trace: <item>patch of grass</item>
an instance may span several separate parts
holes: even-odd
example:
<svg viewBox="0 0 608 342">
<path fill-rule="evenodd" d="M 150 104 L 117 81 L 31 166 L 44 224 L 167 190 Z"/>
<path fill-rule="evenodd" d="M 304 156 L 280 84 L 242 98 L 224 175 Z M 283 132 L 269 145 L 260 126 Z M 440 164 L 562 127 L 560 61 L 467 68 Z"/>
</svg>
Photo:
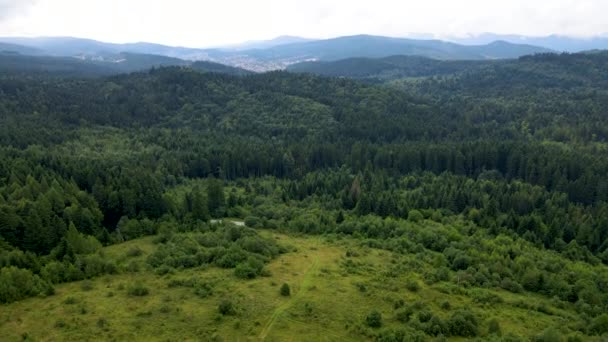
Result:
<svg viewBox="0 0 608 342">
<path fill-rule="evenodd" d="M 563 324 L 564 319 L 578 316 L 571 303 L 564 302 L 559 309 L 551 298 L 490 288 L 463 287 L 450 280 L 429 285 L 419 280 L 417 291 L 403 289 L 408 282 L 436 272 L 437 266 L 425 260 L 434 260 L 436 255 L 379 253 L 372 247 L 360 245 L 360 241 L 345 237 L 328 242 L 322 237 L 280 235 L 282 243 L 298 246 L 298 251 L 290 251 L 265 265 L 272 275 L 268 278 L 238 279 L 231 269 L 215 268 L 172 269 L 173 274 L 159 276 L 155 271 L 143 268 L 137 273 L 126 272 L 91 279 L 92 290 L 82 291 L 80 282 L 57 284 L 57 295 L 45 298 L 34 298 L 1 306 L 0 312 L 9 312 L 10 316 L 0 327 L 0 339 L 9 341 L 18 340 L 26 333 L 29 340 L 211 340 L 216 337 L 225 341 L 248 340 L 295 340 L 367 341 L 382 336 L 388 341 L 387 332 L 394 333 L 393 339 L 430 340 L 453 333 L 443 331 L 452 327 L 457 334 L 470 334 L 473 330 L 480 339 L 486 339 L 490 334 L 497 337 L 496 328 L 490 318 L 494 318 L 506 340 L 531 340 L 553 326 L 564 326 L 563 336 L 573 336 L 575 324 Z M 120 260 L 136 245 L 147 255 L 157 248 L 150 237 L 104 248 L 105 255 Z M 457 316 L 466 307 L 477 319 L 476 327 L 458 330 L 458 323 L 468 319 L 468 315 Z M 374 310 L 380 314 L 381 328 L 368 327 L 367 318 Z M 289 284 L 290 297 L 280 296 L 282 284 Z M 122 270 L 137 257 L 126 259 L 119 265 Z M 273 238 L 277 232 L 260 230 L 265 237 Z M 545 305 L 553 315 L 544 314 L 541 305 Z M 596 342 L 587 336 L 581 334 L 582 340 Z M 346 251 L 352 251 L 351 257 L 345 258 Z M 463 337 L 448 337 L 459 342 Z"/>
<path fill-rule="evenodd" d="M 90 280 L 85 280 L 81 282 L 81 286 L 80 286 L 82 291 L 89 291 L 93 290 L 94 286 L 93 282 Z"/>
</svg>

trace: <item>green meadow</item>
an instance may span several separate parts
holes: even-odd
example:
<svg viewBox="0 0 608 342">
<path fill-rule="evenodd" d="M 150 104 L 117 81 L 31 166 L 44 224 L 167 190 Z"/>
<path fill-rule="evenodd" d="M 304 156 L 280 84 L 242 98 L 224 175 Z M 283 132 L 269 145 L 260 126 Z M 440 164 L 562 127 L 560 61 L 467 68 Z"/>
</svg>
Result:
<svg viewBox="0 0 608 342">
<path fill-rule="evenodd" d="M 391 335 L 408 334 L 412 340 L 444 339 L 458 341 L 466 337 L 432 337 L 419 331 L 428 328 L 430 321 L 446 327 L 454 316 L 464 308 L 477 318 L 478 339 L 487 340 L 509 337 L 513 339 L 550 336 L 555 328 L 573 320 L 576 315 L 568 305 L 556 307 L 551 299 L 528 293 L 516 294 L 502 290 L 459 287 L 451 282 L 441 281 L 431 284 L 425 283 L 424 273 L 432 271 L 433 260 L 419 260 L 416 254 L 401 254 L 365 246 L 359 241 L 351 238 L 287 235 L 268 230 L 258 230 L 259 235 L 286 247 L 286 251 L 270 261 L 265 267 L 262 275 L 253 279 L 241 279 L 231 270 L 206 265 L 192 268 L 172 269 L 165 274 L 159 274 L 146 260 L 159 246 L 157 237 L 146 237 L 103 248 L 98 253 L 104 258 L 114 260 L 120 272 L 87 280 L 56 285 L 54 295 L 43 298 L 32 298 L 0 306 L 0 333 L 5 341 L 91 341 L 95 340 L 138 341 L 362 341 L 378 338 L 390 341 Z M 369 322 L 372 311 L 380 314 L 379 326 Z M 286 283 L 291 294 L 282 296 L 280 288 Z M 222 305 L 229 308 L 220 313 Z"/>
</svg>

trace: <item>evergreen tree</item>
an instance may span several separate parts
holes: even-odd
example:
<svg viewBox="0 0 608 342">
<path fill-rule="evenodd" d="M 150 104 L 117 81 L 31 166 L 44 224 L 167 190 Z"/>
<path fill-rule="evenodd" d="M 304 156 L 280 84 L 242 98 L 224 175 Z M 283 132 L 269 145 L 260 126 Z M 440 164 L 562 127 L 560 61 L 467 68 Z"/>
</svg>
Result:
<svg viewBox="0 0 608 342">
<path fill-rule="evenodd" d="M 189 197 L 191 198 L 191 209 L 192 217 L 197 220 L 206 221 L 209 219 L 209 207 L 207 203 L 206 199 L 199 187 L 195 187 L 191 193 Z"/>
<path fill-rule="evenodd" d="M 223 182 L 220 180 L 213 177 L 208 179 L 207 190 L 207 201 L 209 212 L 211 216 L 216 218 L 223 217 L 225 206 L 225 198 L 223 186 Z"/>
</svg>

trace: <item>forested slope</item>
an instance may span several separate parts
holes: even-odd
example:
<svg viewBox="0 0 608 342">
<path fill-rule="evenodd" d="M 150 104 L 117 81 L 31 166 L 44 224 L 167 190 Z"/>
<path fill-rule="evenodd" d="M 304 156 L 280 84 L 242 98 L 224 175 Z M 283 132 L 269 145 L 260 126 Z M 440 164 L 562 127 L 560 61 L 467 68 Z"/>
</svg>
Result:
<svg viewBox="0 0 608 342">
<path fill-rule="evenodd" d="M 40 294 L 52 294 L 53 284 L 122 271 L 100 255 L 99 247 L 154 234 L 171 245 L 162 250 L 175 261 L 168 268 L 214 266 L 235 268 L 255 278 L 278 250 L 267 241 L 236 243 L 240 235 L 222 235 L 221 242 L 197 241 L 203 248 L 170 238 L 177 232 L 214 233 L 209 218 L 240 217 L 250 226 L 357 240 L 364 245 L 404 254 L 437 253 L 437 264 L 449 268 L 440 279 L 457 287 L 494 288 L 552 298 L 575 316 L 565 332 L 597 335 L 608 330 L 588 327 L 602 324 L 608 303 L 605 265 L 608 261 L 608 153 L 606 149 L 608 96 L 605 89 L 606 54 L 585 55 L 541 55 L 501 64 L 486 63 L 446 76 L 396 81 L 389 86 L 367 85 L 351 80 L 281 72 L 242 76 L 198 72 L 190 68 L 172 67 L 104 78 L 47 77 L 37 74 L 0 76 L 0 259 L 2 268 L 0 301 L 8 302 Z M 490 270 L 493 244 L 504 244 L 505 238 L 524 246 L 516 250 L 500 249 L 503 268 Z M 570 268 L 566 275 L 551 267 L 551 257 Z M 535 257 L 517 258 L 528 248 Z M 446 226 L 445 230 L 428 228 L 433 222 Z M 222 246 L 209 254 L 203 249 Z M 444 335 L 466 336 L 446 330 Z M 419 230 L 405 221 L 421 225 Z M 151 267 L 163 266 L 151 260 Z"/>
</svg>

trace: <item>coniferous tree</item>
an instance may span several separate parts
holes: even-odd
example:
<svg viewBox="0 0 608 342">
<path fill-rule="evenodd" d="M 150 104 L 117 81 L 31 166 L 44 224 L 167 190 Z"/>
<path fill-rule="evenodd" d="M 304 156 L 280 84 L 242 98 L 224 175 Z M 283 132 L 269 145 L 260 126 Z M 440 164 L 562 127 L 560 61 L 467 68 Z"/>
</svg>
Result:
<svg viewBox="0 0 608 342">
<path fill-rule="evenodd" d="M 224 213 L 225 205 L 225 197 L 224 193 L 223 184 L 221 180 L 212 177 L 208 180 L 207 189 L 207 201 L 209 212 L 212 217 L 222 217 Z"/>
</svg>

